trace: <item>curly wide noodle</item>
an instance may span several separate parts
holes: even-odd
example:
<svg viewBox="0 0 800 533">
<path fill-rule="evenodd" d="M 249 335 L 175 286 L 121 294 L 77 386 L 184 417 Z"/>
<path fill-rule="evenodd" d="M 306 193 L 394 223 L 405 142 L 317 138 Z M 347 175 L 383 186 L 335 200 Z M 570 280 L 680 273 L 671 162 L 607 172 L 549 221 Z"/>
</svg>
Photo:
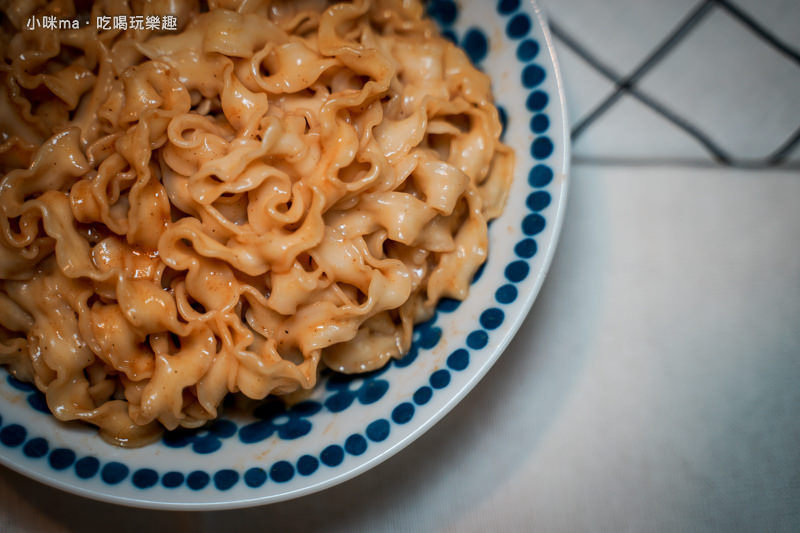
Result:
<svg viewBox="0 0 800 533">
<path fill-rule="evenodd" d="M 140 445 L 158 437 L 161 428 L 196 427 L 216 417 L 223 397 L 234 391 L 255 399 L 313 387 L 321 364 L 348 373 L 375 370 L 409 349 L 413 324 L 429 318 L 440 297 L 464 299 L 471 279 L 487 255 L 487 220 L 500 215 L 510 185 L 514 153 L 499 141 L 501 126 L 486 77 L 426 19 L 420 2 L 407 0 L 366 0 L 330 5 L 324 2 L 208 1 L 207 7 L 191 1 L 98 1 L 81 14 L 70 0 L 49 2 L 3 1 L 5 16 L 0 29 L 0 131 L 0 360 L 17 378 L 34 383 L 46 396 L 48 407 L 59 420 L 81 420 L 98 426 L 105 438 L 124 446 Z M 94 22 L 99 15 L 176 14 L 179 31 L 98 31 Z M 47 15 L 93 21 L 76 30 L 26 30 L 26 19 Z"/>
</svg>

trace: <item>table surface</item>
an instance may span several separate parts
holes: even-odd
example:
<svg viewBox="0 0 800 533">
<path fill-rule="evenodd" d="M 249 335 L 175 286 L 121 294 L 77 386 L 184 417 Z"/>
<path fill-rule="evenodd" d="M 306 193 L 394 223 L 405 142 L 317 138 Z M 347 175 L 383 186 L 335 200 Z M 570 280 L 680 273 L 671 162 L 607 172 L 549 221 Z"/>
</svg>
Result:
<svg viewBox="0 0 800 533">
<path fill-rule="evenodd" d="M 236 511 L 190 513 L 137 510 L 92 501 L 55 490 L 0 467 L 0 531 L 264 531 L 746 531 L 800 531 L 800 140 L 800 31 L 800 3 L 793 0 L 605 0 L 545 0 L 565 81 L 573 144 L 572 182 L 564 227 L 551 271 L 521 331 L 484 380 L 444 419 L 404 451 L 365 474 L 331 489 L 289 502 Z"/>
</svg>

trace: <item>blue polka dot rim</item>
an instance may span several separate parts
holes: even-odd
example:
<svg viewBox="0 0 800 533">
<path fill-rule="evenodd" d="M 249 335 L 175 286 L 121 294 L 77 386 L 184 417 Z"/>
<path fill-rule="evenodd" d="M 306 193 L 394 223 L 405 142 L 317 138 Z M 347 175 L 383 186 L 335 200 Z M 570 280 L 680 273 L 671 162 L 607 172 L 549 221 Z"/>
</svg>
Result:
<svg viewBox="0 0 800 533">
<path fill-rule="evenodd" d="M 246 413 L 232 413 L 201 429 L 168 432 L 163 440 L 147 448 L 119 451 L 102 442 L 90 428 L 54 423 L 41 392 L 4 374 L 0 382 L 0 461 L 35 478 L 97 499 L 155 508 L 232 508 L 278 501 L 326 488 L 364 471 L 404 447 L 454 406 L 486 373 L 519 326 L 541 286 L 555 248 L 564 211 L 567 182 L 568 141 L 559 75 L 545 26 L 530 1 L 462 2 L 430 0 L 425 8 L 442 29 L 492 79 L 505 141 L 518 153 L 515 179 L 505 213 L 490 225 L 491 247 L 488 261 L 475 277 L 470 297 L 463 302 L 442 299 L 432 319 L 415 327 L 411 349 L 406 356 L 366 375 L 344 376 L 325 371 L 318 386 L 309 396 L 288 406 L 272 398 Z"/>
</svg>

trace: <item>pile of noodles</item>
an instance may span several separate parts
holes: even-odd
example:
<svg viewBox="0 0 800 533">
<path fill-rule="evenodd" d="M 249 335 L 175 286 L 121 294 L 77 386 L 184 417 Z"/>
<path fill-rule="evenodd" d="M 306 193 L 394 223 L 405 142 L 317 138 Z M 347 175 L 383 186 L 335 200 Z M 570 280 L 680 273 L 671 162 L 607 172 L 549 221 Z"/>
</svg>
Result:
<svg viewBox="0 0 800 533">
<path fill-rule="evenodd" d="M 100 1 L 77 9 L 70 0 L 4 2 L 0 36 L 0 360 L 17 378 L 36 384 L 56 418 L 96 424 L 104 437 L 121 445 L 139 445 L 157 436 L 161 428 L 197 427 L 214 418 L 225 395 L 237 392 L 256 399 L 313 387 L 321 364 L 344 373 L 375 370 L 409 349 L 413 324 L 430 317 L 439 298 L 465 298 L 472 277 L 487 256 L 487 221 L 501 214 L 513 168 L 513 153 L 499 141 L 501 126 L 486 76 L 478 71 L 459 48 L 441 37 L 417 0 L 364 0 L 351 3 L 243 1 Z M 177 16 L 177 31 L 97 30 L 97 16 L 170 14 Z M 29 17 L 81 18 L 80 29 L 25 29 Z"/>
</svg>

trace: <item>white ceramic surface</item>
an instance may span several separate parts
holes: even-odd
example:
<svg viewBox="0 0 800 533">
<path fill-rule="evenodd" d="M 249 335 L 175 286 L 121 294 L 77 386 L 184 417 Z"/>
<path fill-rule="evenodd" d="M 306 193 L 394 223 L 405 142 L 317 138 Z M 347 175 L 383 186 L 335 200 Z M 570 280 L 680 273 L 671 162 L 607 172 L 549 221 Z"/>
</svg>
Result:
<svg viewBox="0 0 800 533">
<path fill-rule="evenodd" d="M 552 258 L 562 220 L 567 189 L 568 144 L 560 77 L 544 21 L 534 3 L 504 0 L 496 2 L 429 2 L 431 12 L 492 78 L 497 102 L 508 118 L 505 140 L 517 153 L 516 175 L 505 213 L 490 225 L 491 248 L 488 262 L 474 284 L 469 298 L 459 306 L 446 301 L 432 321 L 416 329 L 413 354 L 377 373 L 350 379 L 326 378 L 307 401 L 290 411 L 273 411 L 269 405 L 251 414 L 231 414 L 204 431 L 181 434 L 147 447 L 131 450 L 114 448 L 100 440 L 93 429 L 75 424 L 64 424 L 38 409 L 42 396 L 3 374 L 0 380 L 0 462 L 47 484 L 89 497 L 134 506 L 180 509 L 235 508 L 284 500 L 330 487 L 369 469 L 401 450 L 447 413 L 478 382 L 505 349 L 532 305 Z"/>
</svg>

